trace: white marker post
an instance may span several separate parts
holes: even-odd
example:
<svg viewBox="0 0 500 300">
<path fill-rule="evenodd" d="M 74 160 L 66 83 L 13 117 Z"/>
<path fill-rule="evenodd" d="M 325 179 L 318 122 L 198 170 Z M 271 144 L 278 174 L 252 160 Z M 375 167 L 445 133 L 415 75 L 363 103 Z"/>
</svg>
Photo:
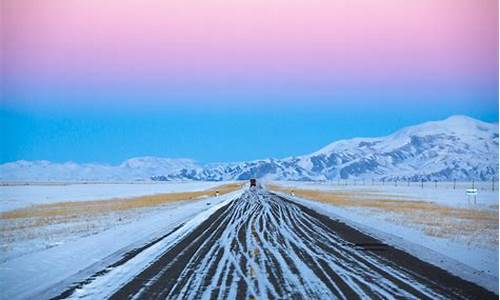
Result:
<svg viewBox="0 0 500 300">
<path fill-rule="evenodd" d="M 468 203 L 470 203 L 470 198 L 473 197 L 474 197 L 474 204 L 476 204 L 476 199 L 478 192 L 479 191 L 475 188 L 469 188 L 471 189 L 466 189 L 466 194 L 468 197 Z"/>
</svg>

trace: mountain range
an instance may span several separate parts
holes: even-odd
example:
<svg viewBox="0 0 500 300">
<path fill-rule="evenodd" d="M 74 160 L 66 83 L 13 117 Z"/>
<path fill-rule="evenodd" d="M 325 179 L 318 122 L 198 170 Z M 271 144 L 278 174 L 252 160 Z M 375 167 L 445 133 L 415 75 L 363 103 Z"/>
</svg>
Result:
<svg viewBox="0 0 500 300">
<path fill-rule="evenodd" d="M 274 180 L 314 180 L 349 179 L 420 180 L 488 180 L 499 177 L 499 132 L 498 123 L 487 123 L 465 116 L 453 116 L 444 120 L 428 122 L 404 128 L 388 136 L 373 138 L 356 138 L 334 142 L 311 154 L 277 159 L 272 158 L 243 162 L 200 164 L 191 159 L 174 159 L 155 157 L 141 157 L 129 159 L 118 165 L 68 163 L 55 163 L 47 161 L 18 161 L 0 164 L 0 180 L 5 181 L 128 181 L 157 180 L 161 181 L 180 180 L 244 180 L 253 177 Z"/>
</svg>

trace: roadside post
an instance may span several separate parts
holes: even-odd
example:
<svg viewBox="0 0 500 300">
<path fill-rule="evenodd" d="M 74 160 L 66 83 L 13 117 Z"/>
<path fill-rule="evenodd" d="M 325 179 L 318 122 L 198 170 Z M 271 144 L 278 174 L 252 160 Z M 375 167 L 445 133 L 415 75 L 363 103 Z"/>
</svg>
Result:
<svg viewBox="0 0 500 300">
<path fill-rule="evenodd" d="M 468 199 L 468 203 L 470 203 L 470 200 L 473 196 L 474 204 L 476 204 L 476 199 L 478 192 L 476 188 L 469 188 L 471 189 L 466 189 L 466 194 Z"/>
</svg>

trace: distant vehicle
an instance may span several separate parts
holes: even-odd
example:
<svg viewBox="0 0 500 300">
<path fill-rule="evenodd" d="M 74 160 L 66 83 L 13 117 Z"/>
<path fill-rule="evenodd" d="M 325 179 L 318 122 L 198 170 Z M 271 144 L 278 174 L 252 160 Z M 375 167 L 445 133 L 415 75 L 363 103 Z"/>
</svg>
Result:
<svg viewBox="0 0 500 300">
<path fill-rule="evenodd" d="M 257 179 L 254 178 L 250 179 L 250 187 L 256 187 L 256 180 Z"/>
</svg>

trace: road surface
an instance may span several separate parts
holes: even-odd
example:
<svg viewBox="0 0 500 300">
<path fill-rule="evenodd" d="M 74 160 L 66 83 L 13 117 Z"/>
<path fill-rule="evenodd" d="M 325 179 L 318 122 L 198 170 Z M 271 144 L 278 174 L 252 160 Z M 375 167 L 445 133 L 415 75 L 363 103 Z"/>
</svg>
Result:
<svg viewBox="0 0 500 300">
<path fill-rule="evenodd" d="M 474 284 L 465 281 L 399 250 L 384 244 L 336 220 L 331 219 L 305 207 L 259 188 L 246 191 L 240 198 L 221 208 L 192 232 L 172 247 L 138 276 L 124 286 L 113 295 L 112 299 L 246 299 L 402 299 L 497 299 L 498 296 Z"/>
</svg>

